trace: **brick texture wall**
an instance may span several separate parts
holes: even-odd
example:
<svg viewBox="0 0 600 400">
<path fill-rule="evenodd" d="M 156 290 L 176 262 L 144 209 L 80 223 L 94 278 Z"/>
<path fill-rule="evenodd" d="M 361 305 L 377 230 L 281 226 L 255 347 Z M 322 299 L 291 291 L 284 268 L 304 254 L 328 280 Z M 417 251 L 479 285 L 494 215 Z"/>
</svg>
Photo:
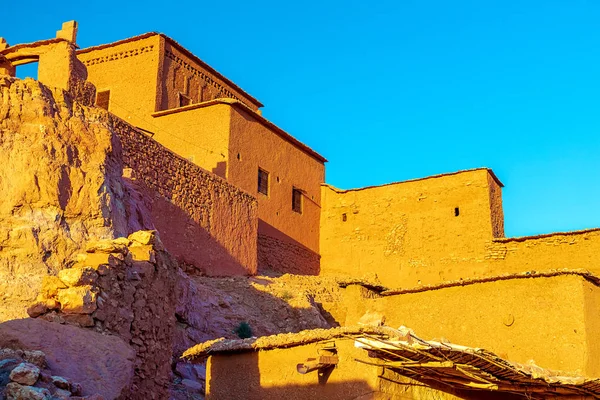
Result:
<svg viewBox="0 0 600 400">
<path fill-rule="evenodd" d="M 124 166 L 131 169 L 137 188 L 143 192 L 148 200 L 152 220 L 166 248 L 182 263 L 203 274 L 214 276 L 241 275 L 251 275 L 257 272 L 257 203 L 254 197 L 170 151 L 149 136 L 116 117 L 112 117 L 115 131 L 121 141 Z"/>
</svg>

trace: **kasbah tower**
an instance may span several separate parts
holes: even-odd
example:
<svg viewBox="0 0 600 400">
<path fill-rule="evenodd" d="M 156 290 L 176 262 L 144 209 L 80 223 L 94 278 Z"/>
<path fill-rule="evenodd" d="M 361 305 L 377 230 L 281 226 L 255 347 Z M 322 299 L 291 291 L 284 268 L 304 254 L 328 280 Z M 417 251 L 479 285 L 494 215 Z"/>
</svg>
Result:
<svg viewBox="0 0 600 400">
<path fill-rule="evenodd" d="M 0 151 L 11 151 L 7 135 L 34 135 L 22 126 L 42 125 L 25 112 L 28 91 L 45 93 L 32 99 L 68 112 L 40 112 L 60 130 L 64 118 L 78 119 L 83 138 L 108 134 L 97 169 L 106 183 L 103 207 L 77 199 L 89 183 L 84 177 L 77 191 L 76 168 L 92 170 L 86 163 L 100 143 L 73 152 L 68 142 L 52 158 L 66 162 L 69 179 L 57 179 L 57 209 L 78 211 L 64 216 L 66 222 L 38 223 L 43 214 L 40 200 L 27 203 L 32 212 L 24 218 L 22 202 L 0 207 L 0 274 L 7 287 L 28 277 L 27 290 L 5 295 L 6 308 L 0 315 L 0 348 L 9 346 L 1 340 L 3 326 L 21 318 L 117 337 L 131 347 L 136 365 L 129 384 L 117 394 L 96 387 L 107 398 L 178 398 L 166 389 L 177 379 L 208 399 L 357 399 L 600 398 L 600 372 L 600 229 L 505 238 L 501 180 L 488 168 L 475 168 L 384 185 L 344 190 L 325 183 L 325 158 L 261 115 L 262 103 L 165 34 L 153 32 L 82 50 L 76 46 L 77 23 L 65 22 L 54 38 L 27 44 L 10 45 L 0 37 Z M 319 316 L 319 324 L 301 321 L 305 316 L 288 317 L 295 328 L 254 329 L 257 337 L 238 339 L 228 329 L 215 329 L 226 317 L 206 311 L 211 303 L 225 314 L 223 300 L 205 300 L 195 312 L 202 282 L 290 285 L 274 306 L 286 310 L 301 309 L 286 302 L 298 289 L 291 281 L 314 286 L 304 307 Z M 132 292 L 156 293 L 160 307 L 144 296 L 144 301 L 124 301 L 124 282 L 116 295 L 117 281 L 132 281 Z M 14 78 L 19 65 L 38 62 L 38 82 Z M 44 386 L 35 380 L 27 384 L 13 379 L 5 397 L 18 398 L 15 391 Z M 8 184 L 9 171 L 0 173 L 0 186 L 9 197 L 23 188 Z M 64 224 L 74 225 L 87 214 L 84 228 L 64 239 Z M 35 238 L 15 233 L 18 214 L 20 226 L 36 226 Z M 149 308 L 165 330 L 137 317 Z M 40 257 L 34 254 L 43 236 L 52 238 Z M 21 342 L 23 350 L 44 350 L 51 368 L 52 352 Z M 182 326 L 190 333 L 184 340 L 176 334 Z M 67 197 L 61 196 L 63 185 L 71 185 Z M 17 161 L 7 156 L 6 170 Z M 184 366 L 196 372 L 194 376 L 184 374 Z"/>
</svg>

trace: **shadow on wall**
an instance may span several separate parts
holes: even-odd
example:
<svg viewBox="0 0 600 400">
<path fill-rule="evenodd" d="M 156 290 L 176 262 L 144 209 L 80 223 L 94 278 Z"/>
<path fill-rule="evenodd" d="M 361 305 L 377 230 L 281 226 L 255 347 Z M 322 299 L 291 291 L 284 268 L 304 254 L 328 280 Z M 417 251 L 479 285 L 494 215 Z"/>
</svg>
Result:
<svg viewBox="0 0 600 400">
<path fill-rule="evenodd" d="M 259 218 L 258 225 L 258 270 L 260 274 L 279 276 L 287 273 L 301 275 L 320 275 L 320 255 L 313 251 L 271 225 Z"/>
<path fill-rule="evenodd" d="M 212 170 L 213 173 L 218 176 L 225 179 L 227 178 L 227 163 L 226 161 L 222 161 L 217 163 L 217 164 Z"/>
<path fill-rule="evenodd" d="M 146 186 L 141 180 L 129 181 L 129 185 L 134 186 L 141 192 L 148 202 L 153 225 L 158 232 L 165 247 L 178 261 L 182 269 L 191 274 L 201 274 L 213 276 L 242 275 L 248 275 L 248 270 L 202 226 L 191 218 L 187 212 Z"/>
</svg>

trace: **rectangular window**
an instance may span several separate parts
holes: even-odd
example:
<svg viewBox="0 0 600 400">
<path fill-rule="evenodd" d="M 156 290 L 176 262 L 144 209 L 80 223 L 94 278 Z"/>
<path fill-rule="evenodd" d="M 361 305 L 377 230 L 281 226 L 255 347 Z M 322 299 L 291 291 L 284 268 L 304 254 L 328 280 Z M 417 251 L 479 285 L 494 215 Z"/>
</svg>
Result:
<svg viewBox="0 0 600 400">
<path fill-rule="evenodd" d="M 181 93 L 179 93 L 179 107 L 187 106 L 188 105 L 192 104 L 191 98 Z"/>
<path fill-rule="evenodd" d="M 97 92 L 96 102 L 96 106 L 103 109 L 108 110 L 109 108 L 110 94 L 110 90 L 106 90 L 106 91 Z"/>
<path fill-rule="evenodd" d="M 293 211 L 301 214 L 302 212 L 302 191 L 298 189 L 294 188 L 293 187 L 292 196 L 292 209 Z"/>
<path fill-rule="evenodd" d="M 258 173 L 258 192 L 264 194 L 264 195 L 268 195 L 269 185 L 269 173 L 259 168 Z"/>
</svg>

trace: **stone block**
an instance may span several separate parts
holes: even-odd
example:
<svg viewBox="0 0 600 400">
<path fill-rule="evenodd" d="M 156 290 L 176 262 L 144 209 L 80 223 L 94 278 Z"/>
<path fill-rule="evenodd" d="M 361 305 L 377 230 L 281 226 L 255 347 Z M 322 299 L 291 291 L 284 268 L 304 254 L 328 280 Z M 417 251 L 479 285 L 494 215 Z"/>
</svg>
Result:
<svg viewBox="0 0 600 400">
<path fill-rule="evenodd" d="M 42 285 L 40 293 L 44 298 L 54 298 L 57 294 L 59 289 L 63 289 L 67 287 L 57 276 L 44 276 L 42 279 Z"/>
<path fill-rule="evenodd" d="M 40 373 L 40 369 L 36 366 L 32 364 L 28 363 L 21 363 L 11 371 L 9 377 L 11 381 L 24 385 L 34 385 L 37 381 L 39 377 Z"/>
<path fill-rule="evenodd" d="M 47 389 L 28 386 L 24 386 L 14 382 L 7 384 L 4 394 L 7 400 L 51 400 L 51 394 Z"/>
<path fill-rule="evenodd" d="M 58 278 L 65 284 L 70 287 L 76 286 L 89 285 L 94 284 L 98 277 L 98 273 L 94 269 L 85 267 L 87 268 L 72 268 L 61 270 L 58 274 Z"/>
<path fill-rule="evenodd" d="M 96 301 L 97 294 L 92 291 L 92 286 L 80 286 L 78 287 L 73 287 L 59 290 L 58 295 L 58 300 L 61 305 L 61 311 L 66 314 L 89 314 L 96 310 L 97 306 Z"/>
<path fill-rule="evenodd" d="M 155 262 L 155 252 L 153 246 L 149 245 L 140 245 L 136 246 L 132 246 L 128 249 L 132 257 L 132 260 L 137 261 L 144 261 Z"/>
</svg>

